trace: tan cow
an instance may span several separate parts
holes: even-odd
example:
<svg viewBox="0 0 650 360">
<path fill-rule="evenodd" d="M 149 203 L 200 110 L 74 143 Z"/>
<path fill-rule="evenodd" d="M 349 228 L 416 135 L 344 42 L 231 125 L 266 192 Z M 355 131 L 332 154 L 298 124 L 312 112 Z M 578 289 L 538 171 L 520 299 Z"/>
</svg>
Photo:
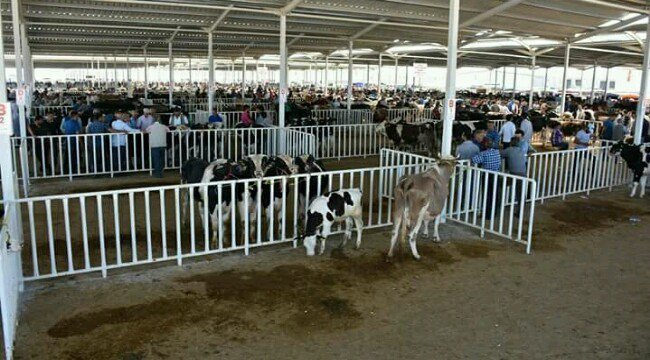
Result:
<svg viewBox="0 0 650 360">
<path fill-rule="evenodd" d="M 440 218 L 439 216 L 442 212 L 449 193 L 449 182 L 456 164 L 456 159 L 452 157 L 444 157 L 439 160 L 429 169 L 421 173 L 402 177 L 394 189 L 395 196 L 393 218 L 393 232 L 388 257 L 392 257 L 398 237 L 401 230 L 401 243 L 405 243 L 407 232 L 412 253 L 415 260 L 420 258 L 416 246 L 416 237 L 423 221 L 425 222 L 424 236 L 428 237 L 428 225 L 431 220 L 435 220 L 434 231 L 434 241 L 439 241 L 438 229 Z"/>
</svg>

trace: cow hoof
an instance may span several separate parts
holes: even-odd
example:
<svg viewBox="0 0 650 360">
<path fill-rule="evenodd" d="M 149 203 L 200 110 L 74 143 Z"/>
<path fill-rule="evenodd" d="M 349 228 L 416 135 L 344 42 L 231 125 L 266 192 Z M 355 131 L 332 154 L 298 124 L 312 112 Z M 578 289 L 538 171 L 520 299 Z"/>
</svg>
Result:
<svg viewBox="0 0 650 360">
<path fill-rule="evenodd" d="M 413 255 L 413 258 L 418 261 L 422 258 L 421 257 L 420 255 Z"/>
<path fill-rule="evenodd" d="M 434 237 L 433 236 L 432 241 L 437 243 L 441 241 L 440 237 L 436 237 L 438 236 Z"/>
<path fill-rule="evenodd" d="M 421 234 L 420 237 L 425 240 L 427 240 L 429 238 L 429 234 Z"/>
</svg>

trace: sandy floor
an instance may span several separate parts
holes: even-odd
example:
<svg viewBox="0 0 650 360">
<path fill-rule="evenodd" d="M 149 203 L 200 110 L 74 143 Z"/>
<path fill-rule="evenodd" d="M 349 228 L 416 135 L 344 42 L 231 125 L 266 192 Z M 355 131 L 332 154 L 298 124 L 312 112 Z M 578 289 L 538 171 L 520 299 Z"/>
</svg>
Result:
<svg viewBox="0 0 650 360">
<path fill-rule="evenodd" d="M 577 197 L 563 201 L 552 201 L 538 207 L 532 256 L 524 255 L 522 246 L 499 240 L 479 240 L 475 232 L 456 225 L 441 225 L 443 244 L 419 241 L 423 259 L 417 263 L 404 253 L 392 262 L 385 261 L 389 230 L 365 232 L 360 251 L 335 249 L 339 239 L 331 238 L 324 257 L 306 258 L 303 250 L 286 247 L 258 250 L 248 258 L 236 253 L 178 267 L 165 266 L 158 269 L 132 270 L 103 279 L 93 275 L 28 284 L 15 353 L 18 359 L 201 359 L 209 358 L 256 359 L 329 359 L 333 358 L 368 359 L 550 359 L 646 359 L 650 357 L 650 268 L 646 265 L 650 255 L 650 213 L 648 200 L 628 200 L 622 188 L 614 193 L 594 192 L 589 200 Z M 640 223 L 629 222 L 629 217 L 639 217 Z"/>
</svg>

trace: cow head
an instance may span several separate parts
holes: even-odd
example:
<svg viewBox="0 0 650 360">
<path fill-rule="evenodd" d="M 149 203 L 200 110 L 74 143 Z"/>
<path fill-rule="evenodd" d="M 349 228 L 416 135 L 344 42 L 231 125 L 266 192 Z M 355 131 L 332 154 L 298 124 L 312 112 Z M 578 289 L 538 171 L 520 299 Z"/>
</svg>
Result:
<svg viewBox="0 0 650 360">
<path fill-rule="evenodd" d="M 294 161 L 299 173 L 304 173 L 319 172 L 323 171 L 323 167 L 317 162 L 313 155 L 306 154 L 295 158 Z"/>
<path fill-rule="evenodd" d="M 247 166 L 251 168 L 254 177 L 259 178 L 264 177 L 265 171 L 268 161 L 268 156 L 261 154 L 254 155 L 250 155 L 244 158 L 245 163 L 246 162 Z"/>
<path fill-rule="evenodd" d="M 282 174 L 289 175 L 298 174 L 298 166 L 294 163 L 294 159 L 289 156 L 285 155 L 278 155 L 270 158 L 267 162 L 265 168 L 265 172 L 271 168 L 275 168 Z"/>
<path fill-rule="evenodd" d="M 307 256 L 314 256 L 318 239 L 321 238 L 320 230 L 323 224 L 324 219 L 323 214 L 317 211 L 316 212 L 308 211 L 307 214 L 307 219 L 305 227 L 305 232 L 303 238 L 303 246 L 305 247 Z"/>
<path fill-rule="evenodd" d="M 375 127 L 375 133 L 380 135 L 387 136 L 387 132 L 386 128 L 388 124 L 388 122 L 389 121 L 385 120 L 381 122 Z"/>
</svg>

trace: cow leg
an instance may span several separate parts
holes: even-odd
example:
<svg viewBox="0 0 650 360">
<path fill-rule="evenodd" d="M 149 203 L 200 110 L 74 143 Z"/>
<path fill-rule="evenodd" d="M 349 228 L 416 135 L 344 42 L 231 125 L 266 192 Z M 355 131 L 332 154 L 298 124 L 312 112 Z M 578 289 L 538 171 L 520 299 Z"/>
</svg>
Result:
<svg viewBox="0 0 650 360">
<path fill-rule="evenodd" d="M 434 230 L 433 241 L 436 242 L 440 242 L 439 231 L 439 226 L 441 218 L 441 215 L 437 215 L 435 218 L 434 223 Z"/>
<path fill-rule="evenodd" d="M 630 197 L 634 197 L 636 193 L 637 188 L 639 184 L 639 183 L 635 181 L 633 184 L 632 189 L 630 195 Z"/>
<path fill-rule="evenodd" d="M 189 210 L 188 205 L 189 207 L 189 191 L 191 191 L 191 188 L 187 188 L 185 192 L 184 190 L 181 195 L 182 199 L 182 203 L 181 207 L 182 211 L 182 220 L 184 225 L 188 224 Z"/>
<path fill-rule="evenodd" d="M 225 235 L 226 228 L 227 228 L 226 224 L 230 220 L 231 212 L 231 208 L 232 204 L 226 204 L 222 203 L 221 205 L 218 204 L 216 205 L 221 207 L 222 220 L 220 225 L 223 225 L 215 230 L 212 231 L 223 231 Z M 230 247 L 232 244 L 232 235 L 227 239 L 224 234 L 223 238 L 228 243 L 224 243 L 224 247 Z M 215 208 L 215 210 L 217 221 L 218 223 L 218 208 Z M 215 243 L 218 247 L 218 237 L 217 235 Z M 215 234 L 219 234 L 215 232 Z M 234 219 L 231 220 L 234 221 Z"/>
<path fill-rule="evenodd" d="M 427 212 L 428 204 L 423 207 L 417 215 L 414 226 L 410 230 L 408 237 L 409 237 L 409 242 L 413 257 L 417 260 L 421 259 L 418 253 L 416 246 L 416 240 L 417 234 L 422 224 L 424 218 Z"/>
<path fill-rule="evenodd" d="M 325 221 L 323 224 L 320 241 L 321 239 L 321 245 L 319 253 L 320 256 L 324 253 L 326 245 L 326 238 L 330 235 L 332 222 Z"/>
<path fill-rule="evenodd" d="M 213 214 L 210 214 L 212 230 L 213 235 L 212 238 L 212 244 L 216 247 L 218 247 L 218 239 L 219 223 L 218 212 L 217 207 L 220 205 L 217 205 L 212 213 Z"/>
<path fill-rule="evenodd" d="M 424 240 L 429 238 L 429 226 L 431 218 L 427 216 L 425 216 L 424 220 L 423 218 L 424 224 L 423 228 L 424 227 L 422 236 Z"/>
<path fill-rule="evenodd" d="M 339 246 L 340 248 L 344 247 L 351 238 L 352 234 L 353 224 L 354 223 L 351 217 L 347 217 L 345 220 L 345 231 L 343 239 L 340 245 Z"/>
<path fill-rule="evenodd" d="M 394 222 L 393 228 L 393 232 L 392 234 L 390 248 L 387 255 L 389 257 L 393 257 L 393 255 L 394 249 L 398 239 L 399 232 L 403 222 L 402 215 L 400 215 L 402 214 L 394 216 L 393 224 Z"/>
<path fill-rule="evenodd" d="M 355 250 L 360 248 L 362 235 L 363 223 L 361 216 L 357 216 L 353 218 L 353 219 L 357 232 L 357 238 L 355 246 Z"/>
<path fill-rule="evenodd" d="M 640 179 L 640 198 L 643 198 L 645 194 L 646 185 L 647 181 L 647 175 L 643 175 Z"/>
</svg>

